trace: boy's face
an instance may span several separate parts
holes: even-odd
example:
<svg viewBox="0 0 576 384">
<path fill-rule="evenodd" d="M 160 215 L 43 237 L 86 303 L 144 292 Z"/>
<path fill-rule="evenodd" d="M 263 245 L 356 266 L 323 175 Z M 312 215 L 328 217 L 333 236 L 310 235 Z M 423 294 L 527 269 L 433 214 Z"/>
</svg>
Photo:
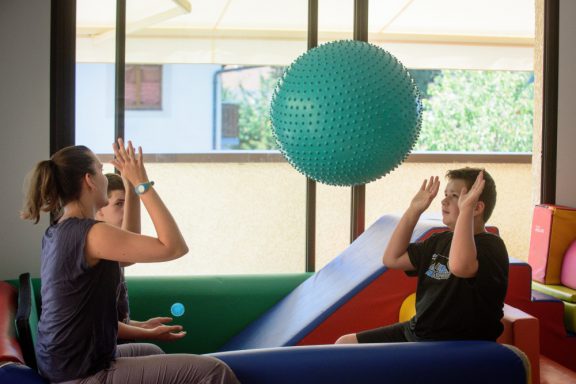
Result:
<svg viewBox="0 0 576 384">
<path fill-rule="evenodd" d="M 453 179 L 448 182 L 445 189 L 444 196 L 441 202 L 442 206 L 442 211 L 443 223 L 451 229 L 454 230 L 454 229 L 459 213 L 458 201 L 462 188 L 466 187 L 466 184 L 464 180 L 457 179 Z"/>
<path fill-rule="evenodd" d="M 122 227 L 123 216 L 124 212 L 125 192 L 121 190 L 113 190 L 109 195 L 108 200 L 108 204 L 97 211 L 96 215 L 96 219 L 118 227 Z"/>
</svg>

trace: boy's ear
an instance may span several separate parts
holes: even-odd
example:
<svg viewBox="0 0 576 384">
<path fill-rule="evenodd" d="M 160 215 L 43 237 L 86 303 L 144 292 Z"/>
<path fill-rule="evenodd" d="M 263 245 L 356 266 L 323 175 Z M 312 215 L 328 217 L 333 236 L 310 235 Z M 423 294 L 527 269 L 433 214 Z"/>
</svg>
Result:
<svg viewBox="0 0 576 384">
<path fill-rule="evenodd" d="M 481 215 L 483 214 L 485 207 L 485 203 L 482 201 L 478 201 L 474 209 L 474 216 Z"/>
</svg>

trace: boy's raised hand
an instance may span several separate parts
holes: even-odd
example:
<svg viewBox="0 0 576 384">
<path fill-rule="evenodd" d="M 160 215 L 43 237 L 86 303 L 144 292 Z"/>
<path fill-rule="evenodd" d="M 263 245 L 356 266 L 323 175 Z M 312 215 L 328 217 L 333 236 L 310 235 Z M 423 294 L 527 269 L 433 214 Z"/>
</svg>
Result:
<svg viewBox="0 0 576 384">
<path fill-rule="evenodd" d="M 420 214 L 424 212 L 430 205 L 433 200 L 436 196 L 439 190 L 440 182 L 438 176 L 431 176 L 429 180 L 424 180 L 419 191 L 417 193 L 412 200 L 410 208 L 416 211 Z"/>
<path fill-rule="evenodd" d="M 483 190 L 485 183 L 483 176 L 483 171 L 480 171 L 474 183 L 469 191 L 464 187 L 461 191 L 458 201 L 459 210 L 469 209 L 470 208 L 474 209 L 476 205 Z"/>
</svg>

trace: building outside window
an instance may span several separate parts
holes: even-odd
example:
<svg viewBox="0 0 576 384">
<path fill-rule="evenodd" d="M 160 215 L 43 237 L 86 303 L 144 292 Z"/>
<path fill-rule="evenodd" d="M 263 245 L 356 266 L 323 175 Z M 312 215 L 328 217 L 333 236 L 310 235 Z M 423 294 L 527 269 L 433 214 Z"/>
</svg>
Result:
<svg viewBox="0 0 576 384">
<path fill-rule="evenodd" d="M 152 65 L 130 64 L 125 66 L 125 108 L 128 110 L 162 110 L 162 65 Z"/>
</svg>

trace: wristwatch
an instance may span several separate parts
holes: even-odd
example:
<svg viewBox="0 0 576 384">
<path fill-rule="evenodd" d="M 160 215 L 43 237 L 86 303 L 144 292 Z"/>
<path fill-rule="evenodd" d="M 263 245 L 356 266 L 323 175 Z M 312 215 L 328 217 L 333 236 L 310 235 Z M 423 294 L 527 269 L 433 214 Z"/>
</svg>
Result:
<svg viewBox="0 0 576 384">
<path fill-rule="evenodd" d="M 136 185 L 134 189 L 136 194 L 141 195 L 147 192 L 150 188 L 150 187 L 154 185 L 154 181 L 148 181 L 150 182 L 141 183 L 137 185 Z"/>
</svg>

